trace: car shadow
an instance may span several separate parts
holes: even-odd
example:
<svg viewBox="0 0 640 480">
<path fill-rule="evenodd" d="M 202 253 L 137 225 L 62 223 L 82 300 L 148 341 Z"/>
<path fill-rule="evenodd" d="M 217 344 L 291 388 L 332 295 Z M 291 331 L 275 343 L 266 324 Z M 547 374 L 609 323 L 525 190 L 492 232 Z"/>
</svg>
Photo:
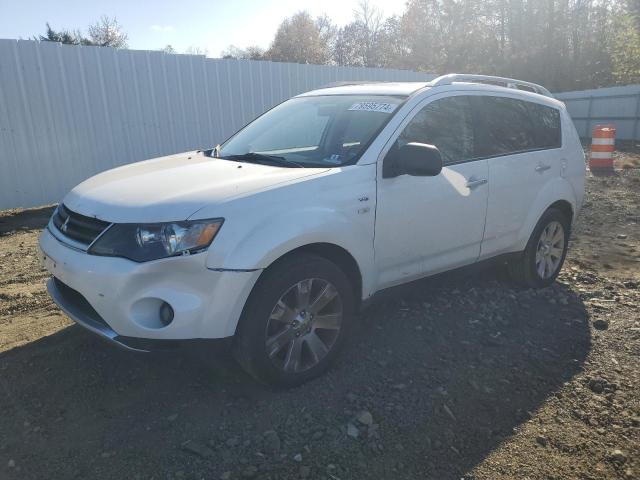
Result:
<svg viewBox="0 0 640 480">
<path fill-rule="evenodd" d="M 0 401 L 0 465 L 12 459 L 21 470 L 8 471 L 17 478 L 215 478 L 229 470 L 235 476 L 255 474 L 260 478 L 299 478 L 302 465 L 308 478 L 426 478 L 443 479 L 463 477 L 506 439 L 581 369 L 590 348 L 588 316 L 580 297 L 568 284 L 559 283 L 540 291 L 513 288 L 502 279 L 500 269 L 462 271 L 417 282 L 385 294 L 361 314 L 353 335 L 334 368 L 322 377 L 292 390 L 274 390 L 256 383 L 237 367 L 226 350 L 202 345 L 185 353 L 143 355 L 117 350 L 75 326 L 0 355 L 0 385 L 6 393 Z M 372 422 L 355 420 L 361 410 L 371 413 Z M 280 441 L 274 443 L 273 436 L 263 434 L 274 429 Z"/>
<path fill-rule="evenodd" d="M 42 230 L 47 224 L 56 206 L 45 206 L 30 209 L 10 210 L 4 211 L 0 217 L 0 236 L 9 235 L 19 231 L 25 231 Z"/>
</svg>

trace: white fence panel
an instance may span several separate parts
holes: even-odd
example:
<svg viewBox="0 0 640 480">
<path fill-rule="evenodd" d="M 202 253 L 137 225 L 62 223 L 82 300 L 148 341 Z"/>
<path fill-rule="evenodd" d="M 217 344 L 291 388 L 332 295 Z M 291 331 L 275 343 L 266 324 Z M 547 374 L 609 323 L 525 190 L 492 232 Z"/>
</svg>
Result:
<svg viewBox="0 0 640 480">
<path fill-rule="evenodd" d="M 572 92 L 556 93 L 555 97 L 564 102 L 572 118 L 580 136 L 584 138 L 590 138 L 594 127 L 599 124 L 612 124 L 616 126 L 616 135 L 618 140 L 640 140 L 640 85 L 628 85 L 628 86 L 605 88 Z"/>
<path fill-rule="evenodd" d="M 435 75 L 399 70 L 341 67 L 240 60 L 208 59 L 203 56 L 175 55 L 158 52 L 61 45 L 57 43 L 0 39 L 0 209 L 41 205 L 58 201 L 72 187 L 95 173 L 124 164 L 155 157 L 214 145 L 269 108 L 294 95 L 337 81 L 372 80 L 427 81 Z"/>
</svg>

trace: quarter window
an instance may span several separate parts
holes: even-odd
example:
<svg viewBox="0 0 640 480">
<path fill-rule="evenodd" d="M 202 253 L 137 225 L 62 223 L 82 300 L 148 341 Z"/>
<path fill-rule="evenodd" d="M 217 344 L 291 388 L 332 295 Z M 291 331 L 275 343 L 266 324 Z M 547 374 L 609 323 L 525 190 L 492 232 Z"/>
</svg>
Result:
<svg viewBox="0 0 640 480">
<path fill-rule="evenodd" d="M 476 144 L 476 154 L 481 157 L 488 157 L 542 149 L 559 148 L 561 144 L 561 138 L 560 115 L 557 109 L 531 102 L 510 98 L 491 96 L 478 96 L 471 99 L 479 129 Z"/>
<path fill-rule="evenodd" d="M 444 164 L 450 164 L 472 159 L 474 155 L 474 134 L 471 109 L 468 98 L 464 96 L 455 96 L 433 101 L 418 112 L 405 128 L 398 138 L 397 145 L 402 146 L 407 143 L 414 142 L 435 145 L 440 151 Z"/>
<path fill-rule="evenodd" d="M 560 148 L 562 143 L 561 136 L 561 129 L 560 114 L 558 110 L 554 108 L 534 103 L 528 103 L 533 124 L 535 128 L 536 142 L 536 148 L 543 149 Z"/>
</svg>

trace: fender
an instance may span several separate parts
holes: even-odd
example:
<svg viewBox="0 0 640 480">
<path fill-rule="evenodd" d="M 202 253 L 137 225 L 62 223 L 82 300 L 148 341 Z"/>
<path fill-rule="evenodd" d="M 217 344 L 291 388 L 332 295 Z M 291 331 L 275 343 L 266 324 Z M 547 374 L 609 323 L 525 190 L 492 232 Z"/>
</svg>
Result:
<svg viewBox="0 0 640 480">
<path fill-rule="evenodd" d="M 288 219 L 270 217 L 253 229 L 236 247 L 229 255 L 228 260 L 234 264 L 252 265 L 259 269 L 264 269 L 283 256 L 296 249 L 310 244 L 325 243 L 340 247 L 348 252 L 355 260 L 362 274 L 363 296 L 367 298 L 374 285 L 370 285 L 374 276 L 371 271 L 374 263 L 373 242 L 371 234 L 363 225 L 356 225 L 345 215 L 328 209 L 311 208 L 296 211 L 296 215 L 300 215 L 302 220 L 293 224 Z"/>
<path fill-rule="evenodd" d="M 536 198 L 518 235 L 518 239 L 514 247 L 514 251 L 521 251 L 525 249 L 528 241 L 535 226 L 542 215 L 552 204 L 558 201 L 566 201 L 571 204 L 572 209 L 574 213 L 574 220 L 577 213 L 577 201 L 573 187 L 565 178 L 557 177 L 545 184 L 544 188 L 538 192 Z"/>
<path fill-rule="evenodd" d="M 215 209 L 201 211 L 198 215 L 225 218 L 225 223 L 209 249 L 206 262 L 207 268 L 217 270 L 262 270 L 287 253 L 306 245 L 321 243 L 333 244 L 347 251 L 355 260 L 361 272 L 363 296 L 367 297 L 372 289 L 374 260 L 375 185 L 375 164 L 334 169 L 328 173 L 236 200 Z"/>
</svg>

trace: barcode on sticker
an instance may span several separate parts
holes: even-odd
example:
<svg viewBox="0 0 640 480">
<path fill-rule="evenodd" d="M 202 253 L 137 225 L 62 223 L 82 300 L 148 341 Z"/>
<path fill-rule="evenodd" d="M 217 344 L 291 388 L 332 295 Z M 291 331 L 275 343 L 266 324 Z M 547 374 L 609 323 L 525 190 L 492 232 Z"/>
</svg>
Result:
<svg viewBox="0 0 640 480">
<path fill-rule="evenodd" d="M 389 113 L 393 112 L 396 107 L 396 104 L 373 102 L 360 102 L 352 105 L 348 110 L 351 111 L 368 111 L 385 113 Z"/>
</svg>

